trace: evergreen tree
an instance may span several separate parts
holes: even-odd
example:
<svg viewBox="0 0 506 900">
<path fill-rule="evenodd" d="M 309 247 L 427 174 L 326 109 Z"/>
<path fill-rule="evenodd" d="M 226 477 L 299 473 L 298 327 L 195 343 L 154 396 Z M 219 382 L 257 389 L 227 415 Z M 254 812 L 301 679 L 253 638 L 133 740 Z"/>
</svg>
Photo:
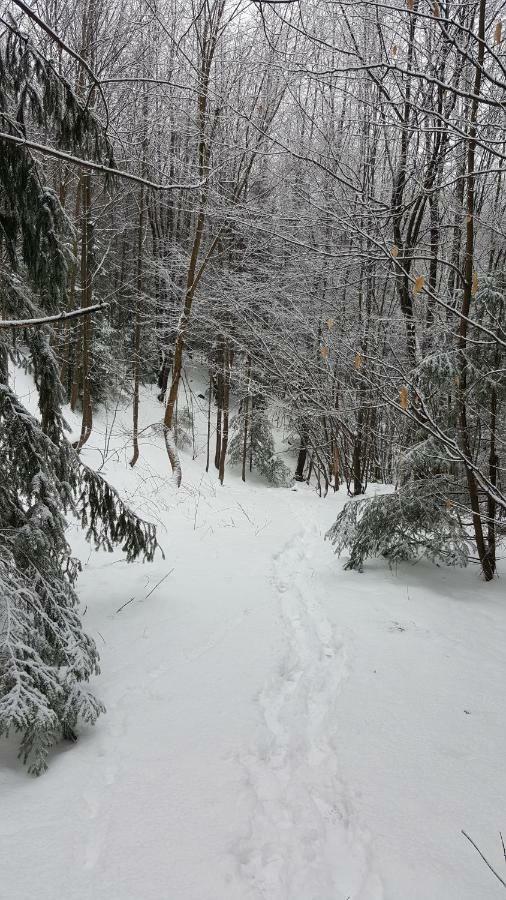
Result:
<svg viewBox="0 0 506 900">
<path fill-rule="evenodd" d="M 192 411 L 187 407 L 177 410 L 177 415 L 175 419 L 173 431 L 175 444 L 178 449 L 183 450 L 192 446 L 192 436 L 194 425 Z"/>
<path fill-rule="evenodd" d="M 265 411 L 263 402 L 257 397 L 254 401 L 252 410 L 249 416 L 247 437 L 247 453 L 257 471 L 266 478 L 268 482 L 276 486 L 286 486 L 290 483 L 291 477 L 290 471 L 283 461 L 276 456 L 271 424 Z M 234 464 L 240 464 L 244 450 L 245 415 L 240 413 L 233 421 L 232 428 L 234 433 L 230 442 L 229 453 L 230 461 Z"/>
<path fill-rule="evenodd" d="M 381 556 L 388 560 L 390 565 L 405 561 L 413 561 L 423 556 L 437 563 L 463 566 L 467 564 L 469 539 L 454 511 L 453 506 L 442 496 L 438 481 L 436 477 L 418 481 L 411 480 L 395 492 L 375 497 L 349 501 L 338 516 L 336 521 L 326 535 L 338 554 L 347 549 L 351 555 L 344 568 L 362 571 L 366 559 Z"/>
<path fill-rule="evenodd" d="M 8 356 L 14 351 L 5 329 L 0 331 L 0 616 L 0 736 L 15 731 L 21 734 L 20 755 L 35 775 L 45 770 L 50 747 L 62 736 L 73 739 L 78 720 L 93 724 L 104 706 L 87 688 L 89 677 L 98 672 L 98 654 L 94 641 L 83 632 L 75 583 L 81 564 L 72 557 L 65 533 L 67 512 L 78 516 L 94 546 L 110 549 L 119 542 L 130 561 L 140 556 L 151 560 L 157 546 L 155 528 L 136 517 L 102 478 L 82 463 L 65 436 L 66 427 L 61 411 L 63 393 L 49 327 L 23 328 L 23 340 L 16 348 L 31 369 L 38 392 L 39 417 L 35 418 L 9 388 Z M 20 321 L 64 309 L 71 229 L 55 193 L 46 186 L 43 169 L 26 148 L 0 140 L 0 241 L 5 264 L 0 285 L 0 302 L 3 316 Z M 52 131 L 56 142 L 96 156 L 109 148 L 96 121 L 80 104 L 67 84 L 11 24 L 9 36 L 0 47 L 0 110 L 6 130 L 23 134 L 25 118 Z"/>
</svg>

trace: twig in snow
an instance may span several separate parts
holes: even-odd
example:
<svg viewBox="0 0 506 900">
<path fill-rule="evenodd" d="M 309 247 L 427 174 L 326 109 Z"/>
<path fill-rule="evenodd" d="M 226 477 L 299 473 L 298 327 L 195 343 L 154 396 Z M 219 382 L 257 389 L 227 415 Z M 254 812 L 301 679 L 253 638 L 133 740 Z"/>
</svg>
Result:
<svg viewBox="0 0 506 900">
<path fill-rule="evenodd" d="M 122 605 L 116 610 L 116 613 L 118 613 L 124 608 L 132 602 L 134 601 L 135 597 L 132 597 Z"/>
<path fill-rule="evenodd" d="M 271 520 L 266 520 L 262 525 L 258 527 L 255 533 L 255 536 L 258 536 L 263 529 L 270 524 L 271 524 Z"/>
<path fill-rule="evenodd" d="M 254 526 L 255 526 L 255 524 L 251 519 L 244 508 L 241 503 L 237 501 L 237 504 L 249 522 Z"/>
<path fill-rule="evenodd" d="M 160 580 L 151 590 L 145 597 L 144 599 L 147 599 L 156 589 L 159 585 L 164 582 L 174 570 L 174 568 L 173 568 L 164 576 Z"/>
<path fill-rule="evenodd" d="M 484 855 L 480 849 L 468 834 L 463 830 L 461 832 L 466 839 L 468 840 L 478 853 L 483 860 L 487 866 L 503 886 L 506 888 L 506 882 L 498 873 Z M 503 843 L 503 851 L 504 849 L 504 841 Z M 502 841 L 502 834 L 501 839 Z"/>
<path fill-rule="evenodd" d="M 203 474 L 200 480 L 197 498 L 195 507 L 194 522 L 193 530 L 195 531 L 196 529 L 198 510 L 200 502 L 201 496 L 201 487 L 204 476 Z"/>
</svg>

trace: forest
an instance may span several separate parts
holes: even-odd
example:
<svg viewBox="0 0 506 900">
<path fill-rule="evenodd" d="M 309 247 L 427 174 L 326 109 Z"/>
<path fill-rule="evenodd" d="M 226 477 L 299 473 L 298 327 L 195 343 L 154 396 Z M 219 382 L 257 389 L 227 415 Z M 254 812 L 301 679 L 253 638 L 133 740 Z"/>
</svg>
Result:
<svg viewBox="0 0 506 900">
<path fill-rule="evenodd" d="M 501 575 L 506 544 L 506 17 L 499 0 L 0 0 L 0 721 L 1 845 L 10 849 L 5 883 L 9 897 L 82 900 L 484 900 L 505 895 L 505 742 L 506 607 Z"/>
</svg>

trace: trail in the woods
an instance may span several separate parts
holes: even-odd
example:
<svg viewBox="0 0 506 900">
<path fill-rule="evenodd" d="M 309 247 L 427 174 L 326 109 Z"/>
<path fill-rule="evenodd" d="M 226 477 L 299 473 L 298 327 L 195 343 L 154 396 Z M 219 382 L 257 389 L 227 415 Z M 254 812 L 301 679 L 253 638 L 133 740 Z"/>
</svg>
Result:
<svg viewBox="0 0 506 900">
<path fill-rule="evenodd" d="M 215 572 L 221 571 L 226 595 L 240 601 L 236 615 L 224 615 L 200 637 L 190 638 L 179 660 L 162 646 L 168 636 L 163 626 L 156 636 L 146 624 L 150 663 L 135 684 L 125 670 L 117 674 L 107 720 L 96 736 L 97 767 L 90 771 L 84 786 L 82 864 L 89 879 L 90 897 L 112 897 L 110 855 L 120 860 L 125 828 L 119 822 L 127 809 L 136 825 L 131 848 L 122 861 L 121 885 L 135 880 L 135 844 L 138 840 L 156 865 L 168 834 L 167 857 L 158 861 L 169 880 L 171 855 L 176 862 L 169 886 L 146 889 L 148 896 L 201 898 L 254 898 L 272 900 L 379 900 L 383 895 L 367 833 L 357 818 L 351 787 L 342 779 L 339 768 L 340 723 L 335 703 L 347 676 L 346 641 L 326 615 L 318 594 L 311 553 L 322 540 L 318 528 L 300 526 L 300 498 L 284 494 L 273 525 L 274 533 L 255 542 L 255 554 L 249 581 L 254 591 L 245 591 L 244 566 L 237 566 L 237 556 L 247 559 L 251 529 L 234 529 L 235 565 L 225 546 L 215 545 Z M 207 705 L 214 721 L 207 726 L 193 696 L 186 697 L 194 735 L 185 741 L 184 752 L 198 755 L 181 787 L 185 796 L 178 796 L 172 781 L 182 762 L 175 750 L 178 738 L 168 733 L 163 712 L 168 711 L 174 730 L 181 718 L 173 712 L 172 692 L 199 694 L 198 675 L 212 685 L 218 659 L 222 670 Z M 256 651 L 249 661 L 251 685 L 236 683 L 232 705 L 219 695 L 223 679 L 234 682 L 237 653 L 244 655 L 249 631 L 252 644 L 275 637 L 275 646 L 260 664 Z M 209 886 L 203 886 L 199 859 L 194 874 L 185 873 L 180 854 L 189 840 L 189 850 L 215 868 Z M 235 708 L 249 697 L 251 721 L 245 734 L 226 734 Z M 224 805 L 214 824 L 190 810 L 198 799 L 214 808 Z M 237 797 L 242 815 L 228 834 L 226 818 Z M 222 761 L 213 758 L 212 743 L 222 739 L 235 750 L 220 751 Z M 196 572 L 188 599 L 190 608 L 202 593 Z M 161 807 L 172 821 L 159 820 L 154 830 L 150 815 L 158 816 Z M 257 510 L 251 503 L 243 509 L 253 524 Z M 226 775 L 214 785 L 212 778 L 220 764 Z M 178 817 L 189 818 L 178 835 L 175 828 Z M 191 779 L 205 780 L 200 797 Z M 196 677 L 194 690 L 186 688 L 191 670 Z M 226 735 L 219 734 L 220 704 Z M 233 512 L 229 497 L 221 515 Z M 201 737 L 214 731 L 210 746 Z M 287 541 L 282 524 L 294 531 Z"/>
<path fill-rule="evenodd" d="M 34 781 L 16 760 L 15 743 L 0 743 L 0 853 L 2 860 L 0 899 L 33 900 L 268 900 L 499 900 L 503 890 L 459 832 L 467 829 L 499 871 L 504 864 L 498 835 L 505 807 L 506 720 L 504 707 L 506 616 L 503 582 L 484 586 L 476 570 L 438 569 L 426 563 L 389 570 L 382 560 L 368 562 L 363 575 L 345 571 L 322 538 L 347 498 L 343 491 L 323 499 L 304 484 L 293 490 L 270 488 L 253 477 L 245 484 L 229 470 L 222 488 L 214 472 L 205 476 L 202 449 L 195 460 L 183 453 L 184 482 L 179 492 L 173 487 L 162 436 L 148 427 L 160 416 L 154 390 L 143 395 L 141 456 L 134 470 L 130 469 L 130 409 L 119 410 L 112 423 L 96 417 L 94 435 L 84 452 L 87 463 L 99 466 L 135 509 L 157 523 L 165 554 L 148 565 L 126 563 L 120 551 L 95 553 L 75 527 L 69 534 L 84 567 L 79 583 L 86 627 L 100 646 L 102 671 L 94 687 L 108 709 L 94 729 L 82 729 L 78 744 L 62 744 L 51 758 L 49 773 Z M 205 435 L 205 401 L 199 429 Z"/>
<path fill-rule="evenodd" d="M 242 759 L 254 802 L 247 836 L 238 843 L 238 857 L 242 873 L 263 897 L 284 900 L 321 900 L 327 898 L 353 897 L 357 900 L 379 900 L 383 895 L 380 881 L 373 869 L 368 837 L 358 823 L 349 789 L 340 777 L 338 754 L 340 726 L 336 700 L 347 673 L 347 652 L 343 637 L 328 619 L 311 581 L 311 549 L 318 532 L 307 529 L 295 533 L 274 559 L 273 583 L 277 596 L 286 649 L 275 673 L 266 683 L 258 697 L 266 728 L 262 742 Z"/>
</svg>

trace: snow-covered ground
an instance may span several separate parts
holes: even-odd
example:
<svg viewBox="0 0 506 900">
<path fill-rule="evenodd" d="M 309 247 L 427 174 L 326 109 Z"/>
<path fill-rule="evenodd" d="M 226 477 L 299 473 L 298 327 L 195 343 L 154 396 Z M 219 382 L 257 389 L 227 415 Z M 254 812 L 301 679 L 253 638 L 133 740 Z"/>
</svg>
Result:
<svg viewBox="0 0 506 900">
<path fill-rule="evenodd" d="M 0 897 L 11 900 L 410 900 L 491 900 L 505 893 L 460 831 L 465 828 L 504 875 L 499 829 L 506 830 L 506 713 L 506 597 L 502 581 L 484 586 L 477 570 L 438 569 L 424 562 L 390 571 L 382 561 L 369 562 L 363 574 L 345 572 L 323 537 L 346 498 L 343 492 L 321 500 L 311 488 L 273 489 L 254 479 L 245 485 L 230 471 L 222 488 L 213 472 L 207 477 L 201 437 L 196 460 L 183 453 L 183 486 L 175 492 L 162 439 L 149 426 L 162 416 L 154 392 L 143 392 L 141 457 L 134 471 L 130 470 L 129 413 L 121 409 L 100 415 L 84 458 L 102 469 L 137 509 L 158 523 L 165 559 L 159 554 L 154 564 L 125 564 L 120 553 L 94 553 L 74 527 L 71 538 L 84 567 L 80 585 L 86 625 L 101 647 L 102 673 L 95 687 L 109 709 L 94 729 L 83 732 L 77 745 L 63 744 L 53 756 L 48 774 L 32 780 L 16 761 L 15 744 L 0 744 Z M 205 400 L 200 400 L 199 431 L 205 427 Z M 30 386 L 18 375 L 19 388 Z"/>
</svg>

